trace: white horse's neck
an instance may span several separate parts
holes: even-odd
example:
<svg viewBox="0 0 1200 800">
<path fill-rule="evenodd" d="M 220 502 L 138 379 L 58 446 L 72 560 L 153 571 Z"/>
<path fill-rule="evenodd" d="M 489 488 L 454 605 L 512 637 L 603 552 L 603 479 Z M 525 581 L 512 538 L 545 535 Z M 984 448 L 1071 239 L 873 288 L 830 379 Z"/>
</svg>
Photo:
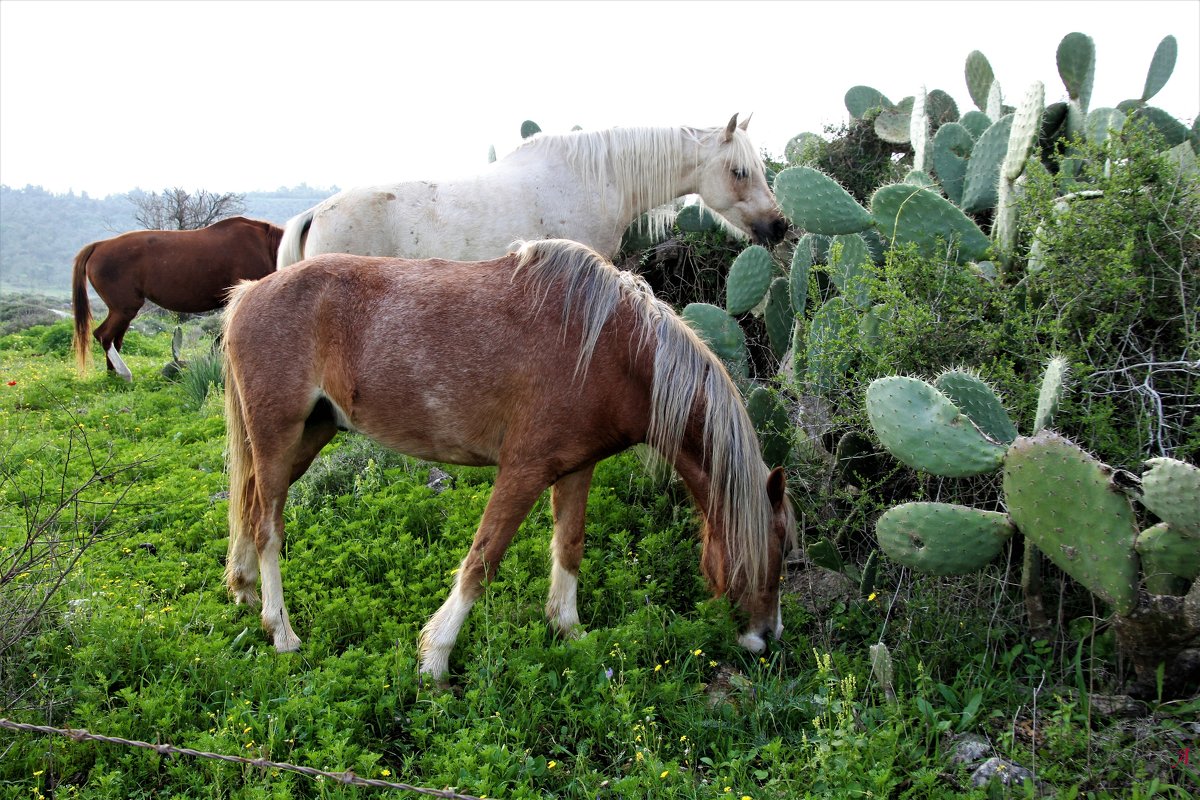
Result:
<svg viewBox="0 0 1200 800">
<path fill-rule="evenodd" d="M 560 153 L 580 183 L 578 188 L 600 203 L 602 216 L 610 219 L 618 241 L 621 234 L 638 215 L 685 195 L 697 193 L 699 184 L 699 174 L 706 148 L 712 148 L 710 137 L 720 132 L 677 127 L 673 128 L 618 128 L 545 137 L 525 145 L 528 153 L 543 156 L 553 152 Z"/>
</svg>

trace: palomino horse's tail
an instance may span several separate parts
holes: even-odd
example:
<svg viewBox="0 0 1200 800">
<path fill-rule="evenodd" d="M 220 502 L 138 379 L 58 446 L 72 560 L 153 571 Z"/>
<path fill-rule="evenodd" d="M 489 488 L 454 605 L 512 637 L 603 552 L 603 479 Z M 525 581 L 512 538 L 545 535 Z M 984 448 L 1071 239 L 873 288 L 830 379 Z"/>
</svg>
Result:
<svg viewBox="0 0 1200 800">
<path fill-rule="evenodd" d="M 286 223 L 277 254 L 276 269 L 282 269 L 304 259 L 303 247 L 305 239 L 316 212 L 316 206 L 292 218 Z"/>
<path fill-rule="evenodd" d="M 77 255 L 74 262 L 72 285 L 72 301 L 74 316 L 74 324 L 73 347 L 79 372 L 84 372 L 87 368 L 91 341 L 90 332 L 92 317 L 87 291 L 86 264 L 97 244 L 93 243 L 83 248 Z"/>
<path fill-rule="evenodd" d="M 236 592 L 244 585 L 244 578 L 238 571 L 239 559 L 235 557 L 236 545 L 249 529 L 252 500 L 254 464 L 246 430 L 242 400 L 227 345 L 228 340 L 227 331 L 223 331 L 222 340 L 224 344 L 223 365 L 225 385 L 226 452 L 226 463 L 229 482 L 229 495 L 228 516 L 230 539 L 225 575 L 227 585 Z M 230 291 L 228 304 L 224 318 L 224 327 L 227 328 L 242 292 L 252 282 L 244 281 Z"/>
</svg>

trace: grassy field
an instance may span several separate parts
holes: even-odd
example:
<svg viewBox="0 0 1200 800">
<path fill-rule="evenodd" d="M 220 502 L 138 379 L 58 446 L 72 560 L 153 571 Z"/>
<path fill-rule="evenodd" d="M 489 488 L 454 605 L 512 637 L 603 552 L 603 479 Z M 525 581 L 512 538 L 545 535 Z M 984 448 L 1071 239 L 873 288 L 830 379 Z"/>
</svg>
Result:
<svg viewBox="0 0 1200 800">
<path fill-rule="evenodd" d="M 171 355 L 168 325 L 148 323 L 125 340 L 132 386 L 95 369 L 81 379 L 68 361 L 70 326 L 62 322 L 0 336 L 0 627 L 0 718 L 354 774 L 494 798 L 1107 797 L 1192 797 L 1198 786 L 1196 760 L 1181 764 L 1198 704 L 1158 703 L 1137 719 L 1106 718 L 1088 696 L 1113 681 L 1111 641 L 1028 641 L 1019 617 L 1019 588 L 1011 564 L 952 582 L 915 576 L 884 564 L 877 590 L 868 594 L 803 560 L 790 565 L 784 602 L 785 637 L 760 658 L 739 650 L 728 604 L 708 597 L 699 573 L 694 510 L 680 484 L 646 476 L 635 453 L 601 464 L 592 489 L 579 601 L 587 637 L 566 643 L 551 635 L 541 612 L 548 590 L 550 514 L 546 497 L 536 506 L 458 639 L 447 690 L 421 684 L 416 671 L 418 631 L 445 596 L 489 495 L 492 470 L 444 467 L 445 479 L 428 464 L 384 452 L 361 438 L 342 435 L 290 492 L 283 576 L 293 624 L 304 643 L 299 653 L 277 655 L 263 636 L 256 614 L 231 604 L 221 580 L 227 537 L 221 390 L 158 374 Z M 0 798 L 158 798 L 374 797 L 381 791 L 298 774 L 33 733 L 0 730 Z M 1036 771 L 1037 786 L 971 788 L 972 765 L 951 760 L 966 734 L 986 741 L 986 753 Z M 869 647 L 881 642 L 891 651 L 892 686 L 872 670 Z M 196 366 L 212 343 L 191 323 L 183 354 Z"/>
</svg>

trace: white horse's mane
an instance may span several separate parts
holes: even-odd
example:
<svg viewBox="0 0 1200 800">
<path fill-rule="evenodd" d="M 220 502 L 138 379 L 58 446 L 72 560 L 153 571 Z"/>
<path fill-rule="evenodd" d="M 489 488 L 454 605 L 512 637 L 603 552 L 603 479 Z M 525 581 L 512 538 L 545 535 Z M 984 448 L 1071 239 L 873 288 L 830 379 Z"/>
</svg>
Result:
<svg viewBox="0 0 1200 800">
<path fill-rule="evenodd" d="M 524 143 L 509 156 L 555 150 L 564 152 L 568 163 L 590 190 L 603 185 L 610 179 L 618 186 L 621 198 L 620 214 L 632 216 L 632 209 L 641 208 L 655 209 L 676 199 L 673 190 L 675 179 L 684 169 L 697 167 L 701 160 L 700 155 L 703 150 L 720 144 L 727 128 L 659 127 L 618 127 L 593 131 L 578 131 L 565 134 L 539 134 Z M 729 169 L 740 167 L 749 169 L 761 160 L 746 132 L 735 125 L 729 145 L 723 149 L 724 166 Z M 649 223 L 654 234 L 661 235 L 673 219 L 673 215 L 650 213 Z M 726 227 L 744 239 L 745 234 L 726 223 Z M 697 195 L 696 202 L 703 204 Z"/>
</svg>

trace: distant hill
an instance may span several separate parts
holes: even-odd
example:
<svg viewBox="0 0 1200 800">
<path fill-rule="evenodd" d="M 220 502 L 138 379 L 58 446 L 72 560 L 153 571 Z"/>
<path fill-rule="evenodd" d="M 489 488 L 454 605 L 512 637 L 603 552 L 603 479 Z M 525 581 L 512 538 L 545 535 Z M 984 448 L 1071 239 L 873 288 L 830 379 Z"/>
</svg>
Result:
<svg viewBox="0 0 1200 800">
<path fill-rule="evenodd" d="M 76 254 L 85 244 L 140 228 L 133 218 L 135 208 L 126 194 L 110 195 L 102 199 L 71 193 L 65 195 L 53 194 L 33 185 L 19 190 L 0 184 L 0 293 L 30 292 L 65 297 L 69 292 L 72 263 Z M 335 193 L 337 189 L 323 190 L 302 185 L 270 192 L 245 192 L 246 216 L 282 225 L 291 217 Z"/>
</svg>

